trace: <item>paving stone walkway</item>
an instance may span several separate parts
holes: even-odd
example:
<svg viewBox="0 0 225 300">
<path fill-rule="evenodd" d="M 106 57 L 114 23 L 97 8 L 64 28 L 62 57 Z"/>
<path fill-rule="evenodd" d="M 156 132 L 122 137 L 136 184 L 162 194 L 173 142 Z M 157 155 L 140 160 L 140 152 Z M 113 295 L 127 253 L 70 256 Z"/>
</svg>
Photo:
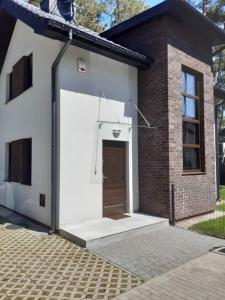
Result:
<svg viewBox="0 0 225 300">
<path fill-rule="evenodd" d="M 201 235 L 200 234 L 183 229 L 169 226 L 168 223 L 162 223 L 132 231 L 115 236 L 109 237 L 92 245 L 90 249 L 99 255 L 141 276 L 147 280 L 151 278 L 164 273 L 206 253 L 216 247 L 225 246 L 225 240 L 215 238 Z"/>
<path fill-rule="evenodd" d="M 13 213 L 0 207 L 0 299 L 9 300 L 43 300 L 47 299 L 51 300 L 68 299 L 110 299 L 124 292 L 141 284 L 143 281 L 140 277 L 133 274 L 82 248 L 56 235 L 49 236 L 46 232 L 46 228 L 42 228 L 40 225 L 34 224 L 27 219 Z"/>
<path fill-rule="evenodd" d="M 166 300 L 170 299 L 177 300 L 207 300 L 205 299 L 221 300 L 225 300 L 225 255 L 209 253 L 201 257 L 185 264 L 162 275 L 155 277 L 139 287 L 138 287 L 115 298 L 115 300 Z"/>
</svg>

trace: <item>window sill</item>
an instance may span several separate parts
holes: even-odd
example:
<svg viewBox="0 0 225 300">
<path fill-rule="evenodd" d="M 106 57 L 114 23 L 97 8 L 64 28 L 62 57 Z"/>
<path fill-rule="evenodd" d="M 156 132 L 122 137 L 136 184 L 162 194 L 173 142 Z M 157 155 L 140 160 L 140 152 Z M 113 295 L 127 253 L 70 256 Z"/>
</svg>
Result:
<svg viewBox="0 0 225 300">
<path fill-rule="evenodd" d="M 201 172 L 198 171 L 194 172 L 195 171 L 191 172 L 184 172 L 183 171 L 182 176 L 197 175 L 205 175 L 208 173 L 204 172 L 199 171 Z"/>
<path fill-rule="evenodd" d="M 32 184 L 28 184 L 14 181 L 6 180 L 3 181 L 7 183 L 19 184 L 25 186 L 32 187 Z"/>
<path fill-rule="evenodd" d="M 33 85 L 32 85 L 29 87 L 20 94 L 13 98 L 9 99 L 6 100 L 4 104 L 6 105 L 10 103 L 11 102 L 12 102 L 18 98 L 22 95 L 23 95 L 32 88 L 33 88 Z"/>
</svg>

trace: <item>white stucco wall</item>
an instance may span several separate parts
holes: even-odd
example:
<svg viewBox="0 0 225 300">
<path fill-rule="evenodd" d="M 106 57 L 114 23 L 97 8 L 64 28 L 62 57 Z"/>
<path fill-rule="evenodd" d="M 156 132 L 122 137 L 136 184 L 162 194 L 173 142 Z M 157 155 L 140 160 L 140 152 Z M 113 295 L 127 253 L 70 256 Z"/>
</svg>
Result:
<svg viewBox="0 0 225 300">
<path fill-rule="evenodd" d="M 59 67 L 60 107 L 60 168 L 59 213 L 59 226 L 81 222 L 102 217 L 102 140 L 118 140 L 127 142 L 127 148 L 129 163 L 128 193 L 129 211 L 132 212 L 138 210 L 138 154 L 137 129 L 133 127 L 130 131 L 128 125 L 107 124 L 103 123 L 100 130 L 97 123 L 99 108 L 99 101 L 101 102 L 100 109 L 100 120 L 115 122 L 119 119 L 120 122 L 137 124 L 137 113 L 133 105 L 137 102 L 137 69 L 93 53 L 71 46 L 66 53 Z M 85 60 L 87 67 L 86 73 L 80 73 L 77 69 L 77 58 L 81 58 Z M 112 129 L 121 129 L 121 133 L 118 139 L 113 138 Z M 100 97 L 101 93 L 105 97 Z M 95 173 L 95 164 L 97 173 Z"/>
<path fill-rule="evenodd" d="M 51 188 L 51 65 L 59 51 L 60 47 L 60 43 L 35 34 L 28 26 L 18 21 L 15 28 L 0 78 L 0 204 L 15 210 L 50 226 Z M 32 186 L 28 186 L 17 183 L 9 183 L 5 182 L 8 165 L 5 158 L 6 152 L 5 147 L 6 143 L 19 139 L 32 137 Z M 10 73 L 14 64 L 24 55 L 27 55 L 33 52 L 33 86 L 22 94 L 10 102 L 5 105 L 6 97 L 6 74 Z M 39 194 L 42 193 L 46 195 L 46 207 L 39 207 Z"/>
<path fill-rule="evenodd" d="M 116 122 L 118 117 L 120 122 L 137 124 L 137 113 L 133 106 L 137 101 L 137 69 L 99 55 L 71 46 L 68 50 L 60 63 L 58 72 L 59 128 L 59 168 L 58 185 L 59 223 L 60 227 L 64 225 L 102 217 L 102 139 L 127 141 L 128 190 L 128 208 L 130 212 L 138 210 L 138 176 L 137 129 L 126 125 L 108 124 L 103 123 L 100 130 L 97 125 L 99 106 L 100 108 L 100 120 Z M 12 209 L 48 225 L 51 221 L 51 80 L 51 66 L 63 44 L 35 34 L 32 30 L 19 20 L 16 25 L 0 77 L 0 204 Z M 7 152 L 7 143 L 23 138 L 32 138 L 32 185 L 28 186 L 17 183 L 11 183 L 6 181 L 8 169 Z M 24 55 L 28 55 L 33 52 L 33 86 L 15 99 L 6 104 L 6 77 L 12 70 L 12 66 Z M 81 73 L 77 71 L 77 58 L 83 58 L 87 65 L 87 73 Z M 46 207 L 40 207 L 39 202 L 39 193 L 46 194 Z M 112 133 L 112 129 L 122 129 L 119 138 L 115 139 Z"/>
</svg>

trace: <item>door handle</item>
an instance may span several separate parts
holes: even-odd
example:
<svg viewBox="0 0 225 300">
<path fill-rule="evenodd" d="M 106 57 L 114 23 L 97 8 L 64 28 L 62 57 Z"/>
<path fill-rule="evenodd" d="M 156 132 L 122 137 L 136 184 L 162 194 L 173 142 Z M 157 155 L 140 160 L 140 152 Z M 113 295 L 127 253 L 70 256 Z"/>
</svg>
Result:
<svg viewBox="0 0 225 300">
<path fill-rule="evenodd" d="M 103 175 L 103 183 L 106 181 L 104 180 L 109 178 L 108 177 Z"/>
</svg>

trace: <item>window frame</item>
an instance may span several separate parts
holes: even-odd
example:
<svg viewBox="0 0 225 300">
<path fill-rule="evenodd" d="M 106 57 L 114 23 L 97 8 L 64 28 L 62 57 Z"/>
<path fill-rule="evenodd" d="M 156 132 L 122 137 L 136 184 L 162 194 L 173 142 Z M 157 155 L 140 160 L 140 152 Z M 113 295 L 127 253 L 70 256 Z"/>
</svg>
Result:
<svg viewBox="0 0 225 300">
<path fill-rule="evenodd" d="M 192 99 L 195 101 L 198 112 L 198 117 L 194 118 L 184 116 L 182 110 L 182 138 L 183 160 L 183 170 L 184 174 L 193 173 L 205 173 L 205 155 L 204 132 L 204 101 L 203 97 L 204 93 L 204 89 L 203 74 L 196 71 L 185 66 L 182 66 L 182 81 L 183 79 L 183 74 L 189 74 L 195 77 L 195 95 L 187 94 L 183 89 L 183 82 L 182 85 L 182 100 L 183 102 L 183 97 Z M 184 124 L 194 124 L 198 126 L 198 144 L 185 144 L 184 141 L 184 131 L 183 133 Z M 198 162 L 199 168 L 185 168 L 184 163 L 184 149 L 195 149 L 193 150 L 199 149 L 199 160 Z"/>
</svg>

